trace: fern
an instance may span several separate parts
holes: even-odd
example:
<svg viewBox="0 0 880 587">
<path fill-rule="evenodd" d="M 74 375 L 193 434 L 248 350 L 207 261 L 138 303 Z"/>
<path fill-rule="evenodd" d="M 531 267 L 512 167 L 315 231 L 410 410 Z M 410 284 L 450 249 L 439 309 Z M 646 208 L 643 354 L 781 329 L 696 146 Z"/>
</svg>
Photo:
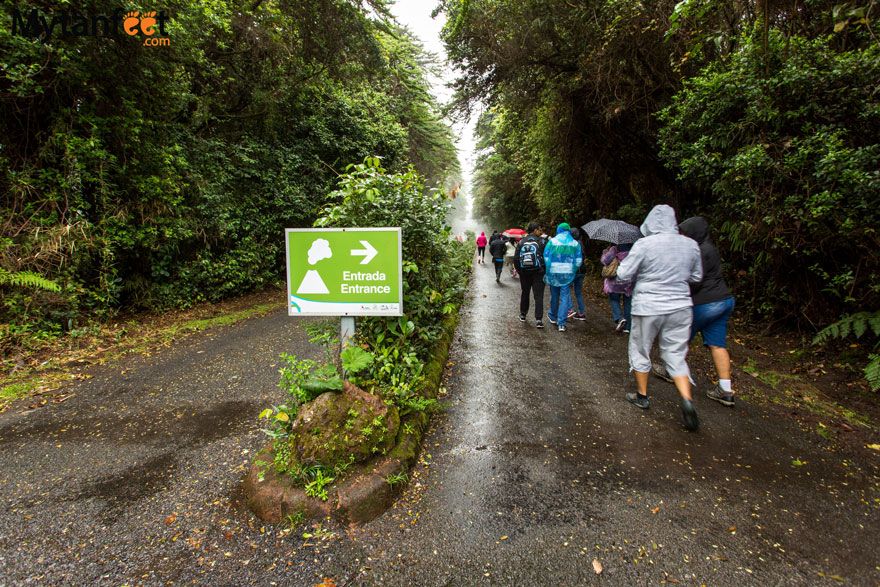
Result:
<svg viewBox="0 0 880 587">
<path fill-rule="evenodd" d="M 871 354 L 869 357 L 869 361 L 864 370 L 865 378 L 873 391 L 880 391 L 880 354 Z"/>
<path fill-rule="evenodd" d="M 870 329 L 876 337 L 880 337 L 880 311 L 874 312 L 861 312 L 847 316 L 821 330 L 813 339 L 813 344 L 823 344 L 827 342 L 831 339 L 842 339 L 846 338 L 852 334 L 856 338 L 860 338 Z"/>
<path fill-rule="evenodd" d="M 11 285 L 15 287 L 23 287 L 35 289 L 40 289 L 53 292 L 57 292 L 61 291 L 60 285 L 34 272 L 26 271 L 12 273 L 0 268 L 0 286 L 7 285 Z"/>
<path fill-rule="evenodd" d="M 880 311 L 874 312 L 861 312 L 847 316 L 821 330 L 813 339 L 813 345 L 823 344 L 832 339 L 843 339 L 852 335 L 859 340 L 869 330 L 879 339 L 875 342 L 874 349 L 880 348 Z M 880 391 L 880 354 L 872 353 L 869 357 L 869 361 L 864 370 L 864 376 L 873 391 Z"/>
</svg>

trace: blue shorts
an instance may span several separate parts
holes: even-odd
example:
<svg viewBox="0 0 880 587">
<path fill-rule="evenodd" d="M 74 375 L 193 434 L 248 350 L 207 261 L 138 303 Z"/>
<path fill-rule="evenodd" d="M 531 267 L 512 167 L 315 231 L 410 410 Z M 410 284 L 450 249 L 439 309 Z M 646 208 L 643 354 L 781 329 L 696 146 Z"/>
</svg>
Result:
<svg viewBox="0 0 880 587">
<path fill-rule="evenodd" d="M 717 301 L 693 306 L 693 320 L 691 332 L 691 341 L 697 333 L 701 333 L 704 345 L 725 348 L 728 328 L 728 321 L 735 304 L 733 296 Z"/>
</svg>

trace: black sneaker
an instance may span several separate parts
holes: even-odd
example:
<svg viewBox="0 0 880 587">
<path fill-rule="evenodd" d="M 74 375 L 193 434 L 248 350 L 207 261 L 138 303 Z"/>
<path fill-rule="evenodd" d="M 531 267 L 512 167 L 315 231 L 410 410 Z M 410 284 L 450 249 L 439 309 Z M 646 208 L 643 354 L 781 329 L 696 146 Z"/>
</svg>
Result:
<svg viewBox="0 0 880 587">
<path fill-rule="evenodd" d="M 577 313 L 576 315 L 575 313 L 574 319 L 575 319 L 579 321 L 586 321 L 586 317 L 584 313 Z"/>
<path fill-rule="evenodd" d="M 558 321 L 548 318 L 548 320 L 551 324 L 556 325 Z"/>
<path fill-rule="evenodd" d="M 644 396 L 640 394 L 631 392 L 626 394 L 626 399 L 631 403 L 642 409 L 648 409 L 650 405 L 650 402 L 647 396 Z"/>
<path fill-rule="evenodd" d="M 526 317 L 524 314 L 520 314 L 519 318 L 520 322 L 526 322 Z"/>
<path fill-rule="evenodd" d="M 734 394 L 731 392 L 726 392 L 722 390 L 720 386 L 717 383 L 715 386 L 707 390 L 706 395 L 711 399 L 718 402 L 727 407 L 734 407 L 735 403 Z"/>
<path fill-rule="evenodd" d="M 615 329 L 615 331 L 620 332 L 622 332 L 626 324 L 626 320 L 624 319 L 620 319 L 617 323 Z"/>
<path fill-rule="evenodd" d="M 697 431 L 699 427 L 699 420 L 695 409 L 692 402 L 688 400 L 682 399 L 681 401 L 681 405 L 683 420 L 683 424 L 686 429 L 690 431 Z"/>
<path fill-rule="evenodd" d="M 543 321 L 541 320 L 537 320 L 536 323 L 536 328 L 543 329 L 544 327 Z"/>
</svg>

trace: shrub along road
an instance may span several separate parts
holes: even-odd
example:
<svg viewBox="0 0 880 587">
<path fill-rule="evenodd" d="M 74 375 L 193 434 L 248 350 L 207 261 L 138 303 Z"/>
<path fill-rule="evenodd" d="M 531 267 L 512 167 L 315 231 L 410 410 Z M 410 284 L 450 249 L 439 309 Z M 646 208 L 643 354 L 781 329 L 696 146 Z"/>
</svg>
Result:
<svg viewBox="0 0 880 587">
<path fill-rule="evenodd" d="M 0 416 L 0 498 L 0 583 L 93 583 L 314 584 L 329 576 L 338 584 L 460 585 L 465 584 L 703 584 L 878 584 L 880 556 L 872 545 L 880 531 L 876 466 L 859 456 L 830 450 L 816 434 L 802 431 L 782 412 L 742 404 L 731 410 L 696 396 L 703 429 L 696 435 L 681 430 L 673 386 L 652 379 L 653 407 L 642 413 L 622 400 L 629 385 L 624 338 L 612 333 L 605 306 L 588 308 L 588 322 L 575 322 L 566 334 L 518 322 L 519 284 L 505 276 L 499 286 L 490 265 L 477 266 L 452 352 L 446 397 L 449 407 L 426 438 L 422 459 L 394 509 L 362 528 L 265 528 L 240 505 L 239 482 L 252 455 L 264 443 L 255 414 L 283 395 L 275 387 L 280 351 L 314 355 L 296 322 L 279 313 L 192 337 L 161 354 L 98 368 L 93 379 L 75 385 L 70 401 L 31 412 L 14 409 Z"/>
</svg>

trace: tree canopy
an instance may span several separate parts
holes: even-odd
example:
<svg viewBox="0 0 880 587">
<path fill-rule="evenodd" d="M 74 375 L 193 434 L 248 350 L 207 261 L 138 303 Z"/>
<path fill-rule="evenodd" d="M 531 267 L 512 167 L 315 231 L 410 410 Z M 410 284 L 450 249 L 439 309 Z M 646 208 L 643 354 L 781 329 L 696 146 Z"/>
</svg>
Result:
<svg viewBox="0 0 880 587">
<path fill-rule="evenodd" d="M 877 228 L 880 210 L 880 91 L 880 44 L 872 27 L 880 8 L 871 2 L 808 0 L 658 0 L 650 3 L 615 0 L 442 0 L 439 8 L 448 18 L 443 37 L 457 70 L 456 107 L 466 115 L 479 105 L 483 112 L 477 125 L 480 149 L 475 176 L 476 211 L 489 221 L 506 225 L 539 217 L 548 222 L 563 218 L 576 223 L 607 215 L 638 223 L 653 203 L 669 203 L 677 208 L 680 220 L 699 212 L 710 219 L 740 300 L 757 315 L 813 328 L 832 322 L 844 313 L 879 307 L 880 283 Z"/>
<path fill-rule="evenodd" d="M 36 332 L 52 334 L 73 326 L 85 316 L 106 314 L 120 308 L 161 308 L 217 299 L 276 281 L 283 273 L 283 227 L 311 225 L 346 166 L 375 154 L 390 171 L 404 171 L 412 164 L 430 186 L 450 187 L 458 177 L 458 164 L 452 138 L 425 80 L 433 61 L 413 36 L 390 18 L 385 0 L 214 0 L 208 1 L 172 0 L 162 6 L 168 14 L 167 46 L 145 47 L 140 36 L 61 36 L 30 38 L 13 33 L 11 15 L 19 2 L 0 0 L 0 35 L 0 267 L 5 275 L 41 275 L 60 289 L 22 287 L 10 279 L 0 280 L 3 297 L 0 319 L 6 344 Z M 118 5 L 104 0 L 86 2 L 85 15 L 111 15 Z M 40 2 L 39 11 L 50 18 L 72 8 L 65 2 Z"/>
</svg>

